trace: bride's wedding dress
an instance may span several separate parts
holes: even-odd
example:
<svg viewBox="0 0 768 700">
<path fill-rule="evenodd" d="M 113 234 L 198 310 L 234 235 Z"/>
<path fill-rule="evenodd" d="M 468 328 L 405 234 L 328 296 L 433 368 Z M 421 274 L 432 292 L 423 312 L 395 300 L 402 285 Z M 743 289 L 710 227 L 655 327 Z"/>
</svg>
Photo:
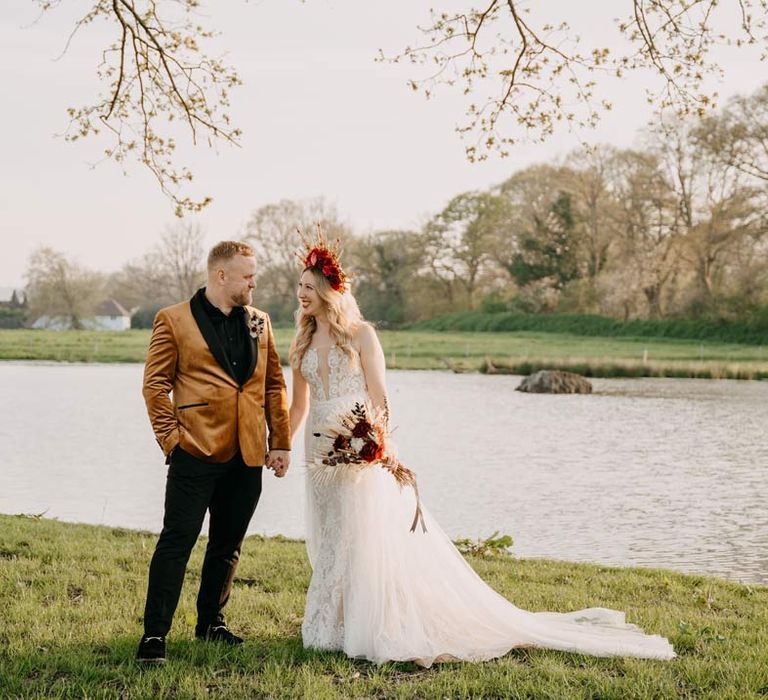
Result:
<svg viewBox="0 0 768 700">
<path fill-rule="evenodd" d="M 301 372 L 310 386 L 310 406 L 305 438 L 307 461 L 307 549 L 313 572 L 307 596 L 302 632 L 305 647 L 338 651 L 379 663 L 389 660 L 411 660 L 426 666 L 441 660 L 480 661 L 502 656 L 515 647 L 538 647 L 594 655 L 670 659 L 676 656 L 670 643 L 662 636 L 648 635 L 634 625 L 626 623 L 624 613 L 600 607 L 565 613 L 529 612 L 516 607 L 492 589 L 475 573 L 425 508 L 424 515 L 427 531 L 409 532 L 415 508 L 414 490 L 399 487 L 390 473 L 376 466 L 358 470 L 336 469 L 334 479 L 317 478 L 312 458 L 327 455 L 330 440 L 313 434 L 324 433 L 358 402 L 366 401 L 365 381 L 358 355 L 350 359 L 339 347 L 309 349 L 302 360 Z"/>
</svg>

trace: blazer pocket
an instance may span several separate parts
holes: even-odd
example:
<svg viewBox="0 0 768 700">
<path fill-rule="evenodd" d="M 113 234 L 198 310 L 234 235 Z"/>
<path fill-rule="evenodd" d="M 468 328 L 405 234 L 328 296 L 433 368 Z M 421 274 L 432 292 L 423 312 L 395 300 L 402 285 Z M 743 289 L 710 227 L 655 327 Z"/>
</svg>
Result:
<svg viewBox="0 0 768 700">
<path fill-rule="evenodd" d="M 210 404 L 207 402 L 198 402 L 200 403 L 195 403 L 182 405 L 177 407 L 177 410 L 182 411 L 180 410 L 185 410 L 190 408 L 207 406 Z"/>
</svg>

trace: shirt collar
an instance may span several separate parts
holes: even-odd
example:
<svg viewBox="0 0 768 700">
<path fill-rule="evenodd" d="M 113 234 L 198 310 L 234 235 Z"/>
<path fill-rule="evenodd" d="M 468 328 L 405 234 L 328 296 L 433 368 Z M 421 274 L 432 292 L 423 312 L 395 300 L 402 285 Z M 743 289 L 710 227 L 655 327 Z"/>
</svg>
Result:
<svg viewBox="0 0 768 700">
<path fill-rule="evenodd" d="M 212 304 L 205 294 L 205 286 L 198 291 L 198 293 L 201 301 L 206 312 L 213 320 L 222 321 L 234 317 L 236 318 L 245 315 L 245 308 L 242 306 L 234 306 L 229 316 L 225 315 L 219 308 Z"/>
</svg>

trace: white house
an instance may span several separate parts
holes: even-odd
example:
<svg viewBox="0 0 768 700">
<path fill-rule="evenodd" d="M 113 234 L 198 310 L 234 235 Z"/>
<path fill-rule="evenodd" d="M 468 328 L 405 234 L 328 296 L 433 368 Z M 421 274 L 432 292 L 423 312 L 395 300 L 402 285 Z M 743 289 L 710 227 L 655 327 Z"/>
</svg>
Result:
<svg viewBox="0 0 768 700">
<path fill-rule="evenodd" d="M 121 331 L 131 329 L 131 314 L 114 299 L 109 299 L 100 303 L 96 309 L 94 317 L 83 318 L 81 322 L 84 329 L 89 330 L 98 330 Z M 62 316 L 53 316 L 43 315 L 32 324 L 32 328 L 38 329 L 61 330 L 67 330 L 72 328 L 70 319 Z"/>
<path fill-rule="evenodd" d="M 130 329 L 131 325 L 131 314 L 114 299 L 104 300 L 98 307 L 97 306 L 93 330 L 110 330 L 121 331 Z M 92 319 L 87 319 L 84 323 L 85 327 Z"/>
</svg>

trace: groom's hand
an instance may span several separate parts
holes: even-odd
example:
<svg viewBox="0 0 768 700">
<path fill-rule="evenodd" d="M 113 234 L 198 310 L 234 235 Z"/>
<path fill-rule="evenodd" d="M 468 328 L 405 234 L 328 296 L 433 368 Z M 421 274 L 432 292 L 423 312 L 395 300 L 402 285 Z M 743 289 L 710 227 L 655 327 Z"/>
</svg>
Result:
<svg viewBox="0 0 768 700">
<path fill-rule="evenodd" d="M 283 477 L 289 468 L 290 462 L 290 452 L 286 450 L 271 450 L 267 456 L 266 463 L 267 468 L 272 469 L 277 477 Z"/>
</svg>

